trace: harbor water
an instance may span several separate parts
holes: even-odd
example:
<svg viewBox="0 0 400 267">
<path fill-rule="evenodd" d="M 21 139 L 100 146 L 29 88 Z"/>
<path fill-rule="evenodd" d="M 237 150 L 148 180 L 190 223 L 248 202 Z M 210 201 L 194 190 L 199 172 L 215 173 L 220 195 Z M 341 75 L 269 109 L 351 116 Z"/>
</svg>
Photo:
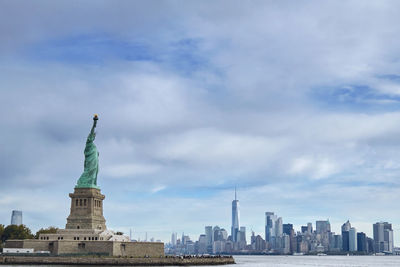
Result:
<svg viewBox="0 0 400 267">
<path fill-rule="evenodd" d="M 245 267 L 250 266 L 266 266 L 289 267 L 293 267 L 297 266 L 304 267 L 308 266 L 319 267 L 363 267 L 382 266 L 387 267 L 396 266 L 396 267 L 400 266 L 400 256 L 234 256 L 236 263 L 235 265 L 224 265 L 227 266 Z M 82 266 L 68 265 L 46 265 L 49 267 L 80 267 Z M 24 265 L 24 267 L 40 267 L 37 265 Z M 6 267 L 14 267 L 18 265 L 2 265 Z M 40 265 L 42 267 L 45 265 Z"/>
</svg>

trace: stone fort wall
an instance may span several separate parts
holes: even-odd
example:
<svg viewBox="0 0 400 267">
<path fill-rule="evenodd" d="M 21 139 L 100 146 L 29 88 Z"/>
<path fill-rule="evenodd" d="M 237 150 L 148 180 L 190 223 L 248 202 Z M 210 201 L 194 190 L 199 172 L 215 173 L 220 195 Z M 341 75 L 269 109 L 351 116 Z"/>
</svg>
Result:
<svg viewBox="0 0 400 267">
<path fill-rule="evenodd" d="M 53 255 L 83 254 L 101 254 L 111 256 L 142 257 L 159 257 L 164 256 L 164 244 L 159 242 L 130 242 L 108 241 L 88 241 L 58 240 L 53 241 L 35 240 L 8 240 L 5 247 L 10 248 L 32 248 L 36 251 L 49 251 Z"/>
</svg>

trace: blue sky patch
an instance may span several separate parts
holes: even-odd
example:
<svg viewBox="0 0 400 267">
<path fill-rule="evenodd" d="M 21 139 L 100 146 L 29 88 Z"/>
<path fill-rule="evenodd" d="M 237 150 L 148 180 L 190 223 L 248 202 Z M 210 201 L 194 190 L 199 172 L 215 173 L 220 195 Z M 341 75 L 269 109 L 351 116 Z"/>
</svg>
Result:
<svg viewBox="0 0 400 267">
<path fill-rule="evenodd" d="M 38 43 L 28 48 L 26 52 L 31 59 L 35 61 L 44 61 L 57 62 L 69 64 L 92 64 L 101 65 L 113 60 L 122 61 L 148 61 L 162 65 L 184 74 L 189 74 L 207 66 L 207 58 L 200 52 L 202 40 L 198 39 L 184 38 L 173 42 L 167 43 L 157 40 L 139 40 L 135 41 L 123 40 L 104 34 L 93 34 L 91 35 L 83 35 L 54 40 Z"/>
<path fill-rule="evenodd" d="M 320 105 L 325 108 L 332 109 L 340 109 L 352 111 L 374 112 L 385 111 L 392 111 L 400 109 L 400 96 L 382 94 L 367 85 L 343 85 L 336 87 L 322 87 L 312 90 L 311 97 L 313 99 Z"/>
</svg>

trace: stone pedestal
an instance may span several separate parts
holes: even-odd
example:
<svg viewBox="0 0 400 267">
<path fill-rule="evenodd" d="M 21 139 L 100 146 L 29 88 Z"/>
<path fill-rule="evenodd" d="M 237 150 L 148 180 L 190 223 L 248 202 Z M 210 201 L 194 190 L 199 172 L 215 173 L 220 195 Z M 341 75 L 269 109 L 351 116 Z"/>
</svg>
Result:
<svg viewBox="0 0 400 267">
<path fill-rule="evenodd" d="M 66 229 L 91 229 L 106 230 L 105 218 L 103 216 L 103 201 L 106 197 L 100 193 L 100 189 L 92 188 L 75 188 L 73 193 L 68 194 L 71 198 L 71 205 L 70 214 L 67 219 Z"/>
</svg>

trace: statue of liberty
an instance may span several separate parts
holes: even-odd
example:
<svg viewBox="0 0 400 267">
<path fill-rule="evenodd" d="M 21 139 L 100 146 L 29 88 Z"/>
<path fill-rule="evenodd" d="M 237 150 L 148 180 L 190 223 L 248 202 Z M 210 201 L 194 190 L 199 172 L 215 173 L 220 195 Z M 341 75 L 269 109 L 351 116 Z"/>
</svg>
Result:
<svg viewBox="0 0 400 267">
<path fill-rule="evenodd" d="M 89 134 L 87 138 L 86 144 L 84 152 L 85 157 L 84 166 L 84 171 L 80 177 L 75 188 L 95 188 L 100 189 L 97 185 L 98 165 L 98 158 L 99 154 L 95 145 L 93 142 L 96 136 L 95 129 L 97 123 L 98 117 L 96 113 L 93 118 L 93 125 Z"/>
</svg>

